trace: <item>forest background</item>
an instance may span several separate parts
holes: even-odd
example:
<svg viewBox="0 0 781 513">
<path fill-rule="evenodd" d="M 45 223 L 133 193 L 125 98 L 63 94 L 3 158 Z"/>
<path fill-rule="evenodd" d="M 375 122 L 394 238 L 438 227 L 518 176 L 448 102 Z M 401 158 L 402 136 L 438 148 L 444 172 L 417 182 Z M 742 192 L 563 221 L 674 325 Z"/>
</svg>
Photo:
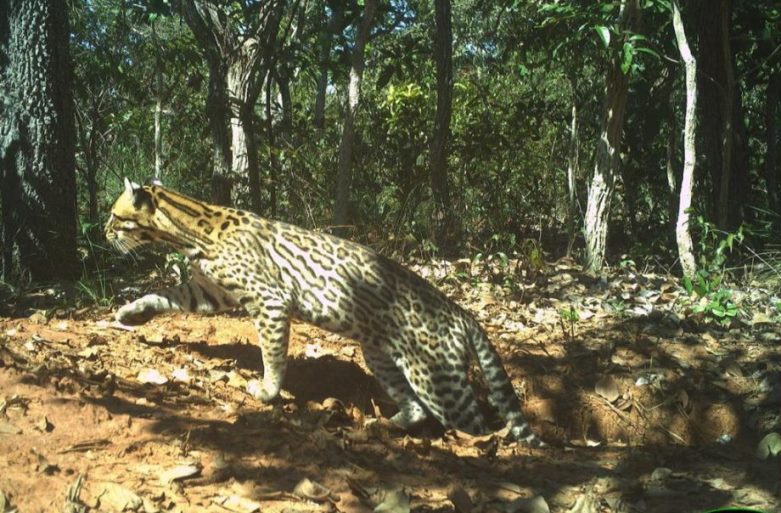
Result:
<svg viewBox="0 0 781 513">
<path fill-rule="evenodd" d="M 125 176 L 142 183 L 149 176 L 190 195 L 253 210 L 262 215 L 348 236 L 399 257 L 514 255 L 532 264 L 572 254 L 591 272 L 630 259 L 687 275 L 686 285 L 707 292 L 713 269 L 749 261 L 772 267 L 779 224 L 778 131 L 781 58 L 781 10 L 774 1 L 692 0 L 682 5 L 660 0 L 589 2 L 308 0 L 256 2 L 74 0 L 42 7 L 33 2 L 14 0 L 3 8 L 3 118 L 2 159 L 3 278 L 9 282 L 78 278 L 90 289 L 106 267 L 99 232 Z M 37 54 L 40 76 L 23 76 Z M 35 124 L 38 117 L 58 122 Z"/>
</svg>

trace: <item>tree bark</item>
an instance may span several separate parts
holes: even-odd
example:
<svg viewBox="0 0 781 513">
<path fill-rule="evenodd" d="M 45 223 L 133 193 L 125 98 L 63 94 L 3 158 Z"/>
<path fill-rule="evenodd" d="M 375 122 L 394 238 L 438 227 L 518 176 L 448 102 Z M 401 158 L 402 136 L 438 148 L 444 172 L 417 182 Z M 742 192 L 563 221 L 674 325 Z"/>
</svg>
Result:
<svg viewBox="0 0 781 513">
<path fill-rule="evenodd" d="M 232 183 L 230 177 L 230 172 L 232 161 L 231 143 L 228 128 L 229 112 L 226 78 L 227 73 L 224 68 L 222 62 L 209 62 L 209 77 L 206 104 L 207 115 L 212 141 L 212 149 L 213 169 L 211 183 L 212 187 L 211 196 L 214 203 L 225 206 L 230 205 L 231 201 Z"/>
<path fill-rule="evenodd" d="M 730 188 L 732 180 L 733 162 L 733 151 L 735 138 L 734 115 L 736 89 L 731 47 L 729 37 L 729 26 L 731 11 L 731 0 L 721 0 L 721 43 L 725 84 L 722 106 L 722 117 L 723 121 L 722 136 L 722 148 L 721 171 L 717 209 L 718 214 L 717 218 L 718 226 L 723 229 L 727 229 L 730 224 Z"/>
<path fill-rule="evenodd" d="M 430 158 L 432 197 L 434 205 L 433 214 L 433 233 L 436 246 L 444 256 L 451 257 L 457 254 L 461 236 L 461 229 L 452 204 L 447 164 L 448 148 L 452 110 L 453 75 L 452 64 L 452 29 L 450 0 L 435 0 L 434 54 L 436 69 L 437 91 L 437 103 Z"/>
<path fill-rule="evenodd" d="M 735 56 L 731 49 L 729 28 L 732 15 L 732 1 L 696 0 L 696 17 L 692 16 L 692 22 L 696 22 L 698 38 L 698 92 L 700 105 L 714 108 L 701 108 L 699 113 L 698 146 L 701 157 L 701 167 L 709 171 L 711 191 L 709 199 L 709 218 L 715 221 L 721 230 L 734 230 L 743 222 L 750 186 L 750 180 L 746 139 L 746 130 L 743 120 L 742 98 L 737 89 L 735 74 Z"/>
<path fill-rule="evenodd" d="M 571 116 L 567 174 L 567 223 L 568 241 L 566 255 L 570 257 L 576 236 L 576 219 L 577 211 L 576 180 L 579 173 L 579 137 L 576 80 L 574 76 L 570 80 L 572 96 L 571 99 L 572 103 Z"/>
<path fill-rule="evenodd" d="M 268 75 L 266 87 L 266 96 L 265 107 L 267 135 L 267 143 L 269 151 L 269 162 L 270 178 L 268 186 L 270 201 L 270 210 L 272 218 L 276 216 L 278 204 L 277 193 L 277 188 L 279 173 L 279 162 L 277 158 L 277 151 L 273 125 L 274 119 L 272 105 L 272 96 L 273 82 L 271 74 Z"/>
<path fill-rule="evenodd" d="M 263 68 L 267 65 L 275 46 L 280 19 L 285 2 L 281 0 L 265 1 L 252 9 L 257 9 L 258 21 L 253 31 L 245 32 L 232 26 L 231 20 L 221 13 L 221 4 L 213 0 L 182 0 L 184 17 L 205 57 L 209 67 L 209 93 L 207 99 L 207 110 L 213 142 L 214 167 L 212 181 L 212 200 L 219 204 L 247 204 L 254 210 L 259 209 L 260 193 L 252 113 L 262 86 Z"/>
<path fill-rule="evenodd" d="M 339 148 L 336 183 L 335 203 L 333 217 L 334 232 L 344 236 L 346 232 L 345 228 L 348 222 L 348 216 L 352 176 L 352 153 L 354 141 L 354 126 L 356 114 L 360 99 L 360 90 L 365 62 L 364 49 L 369 36 L 373 18 L 378 4 L 378 0 L 365 0 L 363 13 L 357 33 L 351 57 L 351 66 L 348 90 L 348 96 L 343 124 L 342 136 Z"/>
<path fill-rule="evenodd" d="M 314 109 L 314 118 L 313 123 L 316 128 L 321 129 L 325 128 L 325 114 L 326 96 L 328 81 L 328 62 L 330 54 L 331 44 L 331 37 L 329 29 L 329 24 L 327 20 L 327 7 L 324 1 L 321 10 L 321 26 L 318 44 L 318 73 L 316 83 L 316 89 Z"/>
<path fill-rule="evenodd" d="M 697 79 L 696 60 L 691 51 L 687 40 L 677 0 L 673 0 L 672 4 L 673 16 L 673 26 L 678 48 L 685 66 L 686 102 L 684 132 L 684 162 L 680 192 L 680 198 L 676 228 L 676 237 L 680 261 L 684 276 L 692 280 L 697 270 L 689 224 L 690 217 L 689 210 L 691 206 L 693 189 L 693 180 L 696 162 L 696 152 L 695 141 L 697 121 L 696 113 L 697 95 Z"/>
<path fill-rule="evenodd" d="M 154 143 L 155 161 L 154 165 L 155 167 L 154 174 L 155 178 L 159 180 L 161 179 L 162 164 L 162 130 L 161 126 L 162 122 L 162 115 L 163 111 L 162 106 L 162 100 L 160 88 L 160 75 L 158 74 L 157 82 L 158 86 L 157 96 L 155 104 L 154 119 Z"/>
<path fill-rule="evenodd" d="M 589 187 L 586 214 L 584 222 L 584 232 L 586 243 L 586 270 L 593 273 L 600 271 L 604 263 L 610 206 L 615 187 L 616 176 L 619 171 L 619 156 L 624 116 L 628 93 L 629 76 L 621 70 L 621 57 L 618 50 L 623 46 L 625 38 L 616 37 L 611 43 L 613 54 L 606 78 L 606 93 L 601 124 L 600 139 L 597 146 L 595 168 Z M 639 16 L 640 8 L 638 0 L 622 0 L 618 24 L 620 32 L 625 33 L 633 28 Z"/>
<path fill-rule="evenodd" d="M 781 191 L 779 190 L 778 173 L 778 107 L 781 94 L 781 71 L 776 68 L 771 71 L 766 93 L 765 115 L 766 129 L 766 140 L 767 152 L 763 170 L 768 194 L 768 206 L 775 215 L 774 220 L 781 216 Z"/>
<path fill-rule="evenodd" d="M 156 97 L 154 115 L 154 178 L 161 181 L 162 169 L 162 136 L 163 92 L 163 78 L 162 65 L 160 57 L 161 46 L 157 36 L 154 21 L 151 27 L 151 33 L 155 48 L 155 91 Z"/>
<path fill-rule="evenodd" d="M 701 154 L 701 167 L 710 179 L 710 189 L 707 203 L 709 218 L 713 220 L 717 219 L 721 171 L 722 173 L 722 145 L 723 109 L 717 107 L 723 103 L 724 77 L 721 37 L 721 1 L 698 0 L 692 10 L 697 16 L 688 17 L 697 28 L 698 65 L 700 69 L 697 86 L 700 105 L 709 108 L 700 108 L 698 114 L 698 147 Z"/>
<path fill-rule="evenodd" d="M 2 232 L 0 238 L 2 249 L 2 276 L 4 280 L 14 280 L 24 277 L 36 282 L 75 279 L 80 274 L 76 242 L 75 136 L 69 48 L 69 29 L 66 2 L 43 2 L 31 0 L 9 0 L 0 5 L 0 44 L 7 50 L 0 60 L 0 120 L 0 183 L 2 191 Z"/>
<path fill-rule="evenodd" d="M 674 109 L 669 109 L 668 116 L 668 123 L 669 125 L 666 142 L 666 174 L 669 194 L 668 197 L 668 214 L 670 225 L 673 230 L 677 225 L 677 221 L 678 217 L 677 213 L 680 202 L 679 183 L 678 173 L 676 172 L 677 162 L 676 154 L 677 148 L 676 144 L 677 136 L 677 131 L 675 113 Z"/>
</svg>

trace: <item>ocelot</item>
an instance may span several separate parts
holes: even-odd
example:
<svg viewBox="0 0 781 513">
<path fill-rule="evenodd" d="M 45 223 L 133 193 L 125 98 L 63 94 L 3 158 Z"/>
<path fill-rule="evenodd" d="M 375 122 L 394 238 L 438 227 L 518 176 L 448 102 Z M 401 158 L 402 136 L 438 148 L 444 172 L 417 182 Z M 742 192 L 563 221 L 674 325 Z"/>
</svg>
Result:
<svg viewBox="0 0 781 513">
<path fill-rule="evenodd" d="M 390 420 L 405 430 L 431 415 L 443 425 L 472 433 L 483 433 L 487 430 L 468 376 L 470 357 L 475 357 L 490 391 L 487 397 L 509 427 L 511 437 L 533 446 L 543 445 L 521 413 L 517 397 L 495 349 L 476 320 L 420 276 L 364 246 L 337 237 L 262 218 L 245 211 L 206 204 L 153 183 L 140 186 L 125 180 L 125 189 L 114 204 L 106 228 L 106 238 L 125 253 L 147 243 L 163 243 L 188 256 L 191 267 L 189 282 L 148 294 L 118 309 L 115 319 L 126 324 L 145 322 L 156 314 L 169 311 L 218 312 L 242 306 L 254 320 L 258 332 L 264 367 L 263 382 L 249 392 L 263 402 L 277 397 L 286 371 L 290 319 L 296 318 L 361 342 L 365 363 L 400 410 Z"/>
</svg>

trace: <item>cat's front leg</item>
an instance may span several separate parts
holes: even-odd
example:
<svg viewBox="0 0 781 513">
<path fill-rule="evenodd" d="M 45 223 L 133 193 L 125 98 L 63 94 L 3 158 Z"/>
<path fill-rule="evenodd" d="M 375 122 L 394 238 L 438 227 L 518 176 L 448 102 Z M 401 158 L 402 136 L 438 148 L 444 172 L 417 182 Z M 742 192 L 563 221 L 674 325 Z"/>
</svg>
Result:
<svg viewBox="0 0 781 513">
<path fill-rule="evenodd" d="M 179 311 L 213 313 L 228 310 L 238 306 L 233 299 L 218 286 L 204 275 L 197 268 L 193 268 L 192 277 L 189 282 L 150 293 L 120 308 L 115 315 L 116 320 L 123 324 L 133 325 L 145 323 L 158 314 L 174 311 Z"/>
</svg>

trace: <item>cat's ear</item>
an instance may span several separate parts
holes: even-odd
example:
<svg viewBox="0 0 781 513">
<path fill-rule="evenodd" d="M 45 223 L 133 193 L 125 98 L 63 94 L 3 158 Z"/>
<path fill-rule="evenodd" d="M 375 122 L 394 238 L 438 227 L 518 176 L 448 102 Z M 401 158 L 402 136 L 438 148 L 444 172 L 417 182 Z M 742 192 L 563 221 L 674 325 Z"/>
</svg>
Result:
<svg viewBox="0 0 781 513">
<path fill-rule="evenodd" d="M 163 184 L 159 179 L 154 177 L 150 177 L 145 180 L 144 185 L 149 186 L 163 186 Z"/>
<path fill-rule="evenodd" d="M 132 182 L 126 177 L 124 179 L 125 192 L 127 192 L 131 194 L 135 193 L 140 187 L 136 184 Z"/>
</svg>

